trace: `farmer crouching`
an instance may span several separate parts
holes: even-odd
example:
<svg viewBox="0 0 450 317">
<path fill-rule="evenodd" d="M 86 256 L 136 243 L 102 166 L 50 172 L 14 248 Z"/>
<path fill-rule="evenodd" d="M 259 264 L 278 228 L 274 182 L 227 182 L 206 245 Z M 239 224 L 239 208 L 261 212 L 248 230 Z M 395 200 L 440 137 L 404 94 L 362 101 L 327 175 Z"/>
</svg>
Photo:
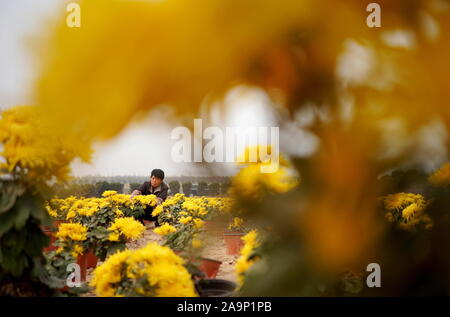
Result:
<svg viewBox="0 0 450 317">
<path fill-rule="evenodd" d="M 164 176 L 164 172 L 160 169 L 155 169 L 151 171 L 150 181 L 145 182 L 137 189 L 132 192 L 131 197 L 132 198 L 137 195 L 149 195 L 154 194 L 157 198 L 157 205 L 160 205 L 167 197 L 169 188 L 167 184 L 163 182 Z M 145 211 L 145 214 L 138 219 L 142 222 L 145 220 L 154 221 L 155 227 L 158 226 L 157 217 L 150 216 L 154 207 L 148 206 Z"/>
</svg>

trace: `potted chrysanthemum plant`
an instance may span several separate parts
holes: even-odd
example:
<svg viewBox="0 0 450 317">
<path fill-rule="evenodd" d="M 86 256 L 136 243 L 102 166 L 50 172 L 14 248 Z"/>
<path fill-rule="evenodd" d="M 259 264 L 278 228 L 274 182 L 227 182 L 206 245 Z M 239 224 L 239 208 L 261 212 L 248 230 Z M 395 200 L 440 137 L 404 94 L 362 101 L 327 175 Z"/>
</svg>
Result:
<svg viewBox="0 0 450 317">
<path fill-rule="evenodd" d="M 164 245 L 170 247 L 175 252 L 187 260 L 187 267 L 192 274 L 201 278 L 206 277 L 215 277 L 222 262 L 212 259 L 206 258 L 201 255 L 205 243 L 204 242 L 206 238 L 201 230 L 204 225 L 203 220 L 189 216 L 182 216 L 177 224 L 173 225 L 166 223 L 155 229 L 154 232 L 165 237 Z"/>
<path fill-rule="evenodd" d="M 242 238 L 248 230 L 244 224 L 244 220 L 239 217 L 234 217 L 227 227 L 228 230 L 223 232 L 223 236 L 224 240 L 227 250 L 227 255 L 235 255 L 239 254 L 240 250 L 243 246 Z"/>
<path fill-rule="evenodd" d="M 192 278 L 188 271 L 184 266 L 184 260 L 173 252 L 169 247 L 161 246 L 155 243 L 150 243 L 146 246 L 137 250 L 126 250 L 116 253 L 108 258 L 104 263 L 96 268 L 93 273 L 93 278 L 90 285 L 94 287 L 95 291 L 98 296 L 122 296 L 167 297 L 193 297 L 198 296 Z"/>
</svg>

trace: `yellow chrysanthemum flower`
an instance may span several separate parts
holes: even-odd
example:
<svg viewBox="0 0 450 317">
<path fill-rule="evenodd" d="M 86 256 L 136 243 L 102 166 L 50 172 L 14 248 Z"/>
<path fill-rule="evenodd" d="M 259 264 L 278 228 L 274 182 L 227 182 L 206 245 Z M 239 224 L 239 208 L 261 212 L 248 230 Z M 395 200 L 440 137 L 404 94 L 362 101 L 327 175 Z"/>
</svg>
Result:
<svg viewBox="0 0 450 317">
<path fill-rule="evenodd" d="M 382 198 L 386 209 L 391 210 L 398 210 L 402 209 L 411 204 L 420 200 L 424 200 L 423 196 L 419 194 L 407 193 L 405 193 L 401 192 L 403 193 L 399 193 L 388 195 Z"/>
<path fill-rule="evenodd" d="M 58 215 L 57 211 L 53 209 L 47 204 L 46 203 L 45 208 L 47 212 L 50 216 L 55 218 L 59 216 Z"/>
<path fill-rule="evenodd" d="M 142 205 L 147 206 L 155 206 L 157 203 L 157 197 L 154 195 L 138 195 L 134 197 L 134 200 L 140 202 Z"/>
<path fill-rule="evenodd" d="M 176 297 L 181 296 L 197 296 L 190 274 L 183 265 L 184 263 L 183 259 L 176 255 L 170 248 L 161 246 L 155 243 L 149 243 L 148 245 L 135 251 L 127 250 L 117 253 L 111 256 L 101 265 L 96 268 L 93 274 L 93 278 L 90 285 L 95 287 L 97 295 L 102 296 L 125 296 L 124 291 L 136 293 L 142 296 Z"/>
<path fill-rule="evenodd" d="M 96 213 L 99 209 L 99 206 L 97 202 L 93 200 L 89 199 L 86 199 L 86 200 L 82 202 L 82 206 L 77 211 L 78 214 L 83 216 L 87 216 L 89 217 Z"/>
<path fill-rule="evenodd" d="M 159 215 L 164 210 L 162 205 L 160 205 L 155 208 L 154 209 L 152 212 L 152 216 L 155 217 Z"/>
<path fill-rule="evenodd" d="M 178 230 L 173 226 L 169 224 L 165 223 L 159 227 L 156 228 L 152 231 L 155 232 L 156 234 L 163 235 L 167 235 L 176 231 Z"/>
<path fill-rule="evenodd" d="M 72 256 L 76 258 L 77 257 L 83 254 L 84 250 L 84 248 L 80 245 L 76 244 L 73 249 L 71 253 Z"/>
<path fill-rule="evenodd" d="M 115 207 L 114 212 L 117 217 L 122 217 L 124 215 L 122 210 L 118 209 L 120 208 L 116 208 Z"/>
<path fill-rule="evenodd" d="M 102 195 L 104 197 L 110 197 L 114 195 L 117 195 L 117 192 L 113 190 L 107 190 L 109 191 L 104 191 Z"/>
<path fill-rule="evenodd" d="M 59 226 L 58 230 L 59 229 L 57 233 L 56 234 L 56 238 L 63 240 L 71 239 L 72 240 L 79 241 L 83 241 L 87 239 L 87 227 L 83 226 L 82 224 L 76 223 L 63 223 Z"/>
<path fill-rule="evenodd" d="M 204 222 L 203 220 L 198 218 L 194 218 L 193 221 L 196 228 L 200 228 L 204 226 Z"/>
<path fill-rule="evenodd" d="M 119 252 L 112 255 L 101 265 L 96 268 L 93 273 L 93 277 L 91 281 L 90 285 L 96 288 L 97 295 L 106 297 L 115 296 L 116 294 L 116 290 L 113 285 L 117 284 L 121 279 L 122 264 L 124 263 L 132 251 L 130 250 L 124 250 L 126 251 Z"/>
<path fill-rule="evenodd" d="M 237 230 L 237 231 L 241 230 L 243 225 L 244 221 L 243 219 L 238 217 L 234 217 L 232 222 L 228 225 L 228 229 L 231 230 Z"/>
<path fill-rule="evenodd" d="M 179 221 L 180 223 L 185 224 L 190 223 L 188 222 L 192 221 L 192 216 L 187 216 L 189 217 L 181 217 Z"/>
<path fill-rule="evenodd" d="M 113 232 L 112 234 L 111 232 L 108 238 L 109 241 L 113 241 L 114 242 L 119 241 L 120 234 L 117 232 Z"/>
<path fill-rule="evenodd" d="M 145 226 L 138 221 L 131 217 L 124 217 L 122 218 L 116 218 L 114 222 L 108 229 L 110 231 L 121 234 L 128 239 L 136 239 L 140 238 L 145 230 Z M 112 241 L 114 241 L 110 239 L 115 239 L 115 235 L 111 236 L 108 238 Z"/>
<path fill-rule="evenodd" d="M 190 200 L 187 200 L 182 203 L 182 207 L 183 209 L 188 211 L 193 214 L 195 214 L 198 210 L 200 208 L 194 201 Z"/>
<path fill-rule="evenodd" d="M 399 221 L 400 228 L 408 230 L 414 228 L 414 226 L 420 223 L 424 223 L 426 228 L 430 228 L 432 224 L 431 218 L 427 215 L 425 213 L 427 202 L 423 196 L 419 194 L 407 193 L 396 193 L 381 198 L 387 211 L 385 215 L 386 219 L 390 222 Z"/>
</svg>

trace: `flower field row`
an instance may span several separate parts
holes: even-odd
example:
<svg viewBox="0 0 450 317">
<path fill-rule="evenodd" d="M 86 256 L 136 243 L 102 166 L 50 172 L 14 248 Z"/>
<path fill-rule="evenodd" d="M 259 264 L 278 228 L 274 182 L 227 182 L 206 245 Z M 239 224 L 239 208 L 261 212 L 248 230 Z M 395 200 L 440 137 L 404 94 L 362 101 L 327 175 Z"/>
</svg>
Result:
<svg viewBox="0 0 450 317">
<path fill-rule="evenodd" d="M 174 273 L 174 284 L 179 271 L 189 275 L 200 271 L 189 260 L 199 255 L 200 251 L 208 242 L 208 235 L 205 229 L 205 223 L 213 221 L 217 222 L 228 221 L 230 229 L 240 230 L 243 219 L 232 216 L 232 199 L 220 197 L 186 197 L 182 194 L 175 194 L 160 205 L 156 207 L 156 197 L 152 195 L 131 197 L 130 195 L 119 194 L 113 191 L 105 191 L 101 198 L 79 198 L 72 196 L 65 199 L 55 198 L 46 203 L 46 209 L 57 224 L 56 240 L 53 244 L 54 249 L 47 253 L 48 269 L 62 280 L 65 275 L 64 268 L 67 263 L 72 262 L 87 252 L 93 252 L 103 263 L 94 272 L 94 278 L 90 285 L 95 287 L 97 294 L 101 296 L 118 295 L 116 296 L 146 295 L 159 296 L 173 294 L 170 296 L 190 296 L 197 293 L 192 289 L 184 287 L 173 289 L 173 292 L 159 289 L 154 281 L 160 273 L 171 281 L 169 275 L 159 272 L 162 268 Z M 164 246 L 150 245 L 136 251 L 126 249 L 126 242 L 141 238 L 146 227 L 137 220 L 145 213 L 147 207 L 155 207 L 152 213 L 161 225 L 155 228 L 154 232 L 165 237 Z M 118 280 L 120 274 L 113 278 L 111 272 L 124 272 L 119 268 L 124 265 L 134 273 Z M 151 264 L 151 257 L 143 258 L 155 251 L 165 265 Z M 129 288 L 117 287 L 113 290 L 112 286 L 123 282 Z M 148 278 L 147 282 L 142 284 L 144 272 Z M 187 264 L 183 269 L 175 268 L 181 264 Z M 168 263 L 164 262 L 163 254 L 168 258 Z M 186 281 L 178 285 L 192 285 Z M 143 261 L 138 266 L 136 257 Z M 168 252 L 169 248 L 178 253 Z"/>
</svg>

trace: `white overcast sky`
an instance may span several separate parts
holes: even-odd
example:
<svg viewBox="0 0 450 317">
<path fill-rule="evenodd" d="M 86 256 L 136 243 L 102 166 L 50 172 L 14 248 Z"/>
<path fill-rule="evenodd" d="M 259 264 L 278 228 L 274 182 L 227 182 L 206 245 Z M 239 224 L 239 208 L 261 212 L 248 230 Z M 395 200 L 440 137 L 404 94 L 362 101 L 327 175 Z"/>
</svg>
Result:
<svg viewBox="0 0 450 317">
<path fill-rule="evenodd" d="M 92 164 L 82 164 L 76 161 L 73 165 L 73 172 L 74 176 L 91 175 L 148 175 L 153 168 L 162 168 L 168 176 L 187 175 L 207 175 L 205 174 L 229 175 L 236 171 L 233 163 L 197 165 L 185 163 L 175 163 L 171 158 L 171 148 L 175 141 L 170 139 L 170 134 L 175 125 L 167 123 L 159 118 L 157 123 L 151 116 L 147 120 L 137 123 L 132 123 L 115 139 L 106 143 L 96 144 L 94 158 Z M 36 73 L 33 69 L 34 62 L 31 50 L 27 48 L 27 42 L 31 35 L 39 32 L 43 25 L 45 20 L 56 14 L 66 14 L 63 0 L 0 0 L 0 110 L 19 104 L 31 104 L 32 86 Z M 228 112 L 213 116 L 211 123 L 223 127 L 248 127 L 271 126 L 275 125 L 275 121 L 271 113 L 267 97 L 261 91 L 255 90 L 245 91 L 238 89 L 236 93 L 231 94 L 226 101 Z M 295 130 L 281 135 L 281 139 L 290 139 L 294 136 L 299 138 L 299 131 Z M 310 144 L 305 147 L 307 153 L 314 144 Z"/>
</svg>

